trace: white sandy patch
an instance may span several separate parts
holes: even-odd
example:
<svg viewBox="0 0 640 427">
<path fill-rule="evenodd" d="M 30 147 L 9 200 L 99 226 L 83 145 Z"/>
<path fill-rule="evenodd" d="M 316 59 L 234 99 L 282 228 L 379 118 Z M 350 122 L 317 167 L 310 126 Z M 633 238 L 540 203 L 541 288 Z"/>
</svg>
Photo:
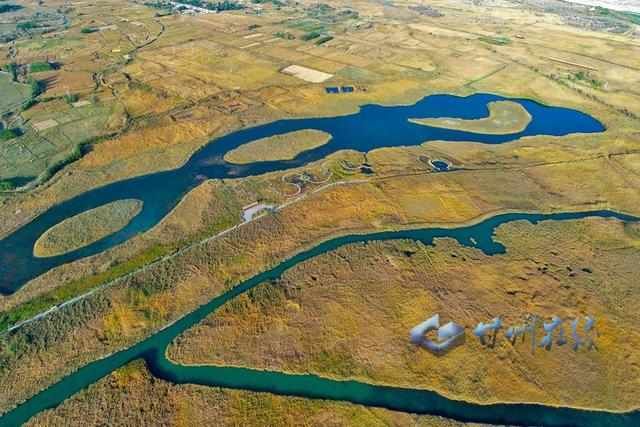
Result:
<svg viewBox="0 0 640 427">
<path fill-rule="evenodd" d="M 607 8 L 614 10 L 625 11 L 629 11 L 633 12 L 640 13 L 640 0 L 568 0 L 569 2 L 582 4 L 592 6 L 599 6 Z"/>
<path fill-rule="evenodd" d="M 282 73 L 290 75 L 312 83 L 321 83 L 333 77 L 334 75 L 295 64 L 287 67 L 281 70 Z"/>
<path fill-rule="evenodd" d="M 253 43 L 243 46 L 240 47 L 240 49 L 245 49 L 257 46 L 258 46 L 262 43 L 256 42 L 254 43 Z"/>
<path fill-rule="evenodd" d="M 244 210 L 242 216 L 244 221 L 246 222 L 250 221 L 259 213 L 264 210 L 269 209 L 273 209 L 275 205 L 265 204 L 257 204 L 252 206 L 244 208 Z"/>
<path fill-rule="evenodd" d="M 41 131 L 54 127 L 58 125 L 58 121 L 51 119 L 49 119 L 44 121 L 36 123 L 32 125 L 35 130 L 37 131 Z"/>
<path fill-rule="evenodd" d="M 86 106 L 91 104 L 91 102 L 87 100 L 83 100 L 81 101 L 80 101 L 72 103 L 72 106 L 76 108 Z"/>
</svg>

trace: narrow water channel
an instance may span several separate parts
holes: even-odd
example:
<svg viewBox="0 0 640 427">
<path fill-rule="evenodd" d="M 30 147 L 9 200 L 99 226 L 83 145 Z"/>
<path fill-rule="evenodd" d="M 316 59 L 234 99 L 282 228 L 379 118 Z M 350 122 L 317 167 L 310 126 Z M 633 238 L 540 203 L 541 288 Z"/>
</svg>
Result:
<svg viewBox="0 0 640 427">
<path fill-rule="evenodd" d="M 545 214 L 513 213 L 496 215 L 473 225 L 448 228 L 438 227 L 343 236 L 329 240 L 283 261 L 274 267 L 250 278 L 141 342 L 132 347 L 87 365 L 34 396 L 0 418 L 0 427 L 20 425 L 39 412 L 58 405 L 68 398 L 133 360 L 143 358 L 154 376 L 175 383 L 190 383 L 238 389 L 268 392 L 284 395 L 343 401 L 413 413 L 438 415 L 462 421 L 513 425 L 611 427 L 636 427 L 640 425 L 640 412 L 618 413 L 555 407 L 531 404 L 494 404 L 482 405 L 449 399 L 433 391 L 382 386 L 354 381 L 341 381 L 310 375 L 298 375 L 233 367 L 183 366 L 172 363 L 165 356 L 166 348 L 177 336 L 197 324 L 224 304 L 258 285 L 269 286 L 268 282 L 281 277 L 284 272 L 300 263 L 348 244 L 408 238 L 431 246 L 436 238 L 452 238 L 464 246 L 477 248 L 490 256 L 506 252 L 506 248 L 494 239 L 494 233 L 498 226 L 511 222 L 524 220 L 535 224 L 541 221 L 567 221 L 593 217 L 613 219 L 626 222 L 639 222 L 640 218 L 607 210 Z"/>
<path fill-rule="evenodd" d="M 605 128 L 599 121 L 588 115 L 572 109 L 548 106 L 527 99 L 509 99 L 522 105 L 531 114 L 532 120 L 524 131 L 507 135 L 488 135 L 431 127 L 408 122 L 413 118 L 449 117 L 463 119 L 479 119 L 489 116 L 487 103 L 507 99 L 496 95 L 478 94 L 470 96 L 434 95 L 426 97 L 411 106 L 393 106 L 365 105 L 357 113 L 338 117 L 282 120 L 234 132 L 212 141 L 192 156 L 188 162 L 179 169 L 149 174 L 113 183 L 84 193 L 51 208 L 26 225 L 0 241 L 0 294 L 12 294 L 30 280 L 57 266 L 107 250 L 153 227 L 172 210 L 183 196 L 205 178 L 239 178 L 300 167 L 346 148 L 366 152 L 380 147 L 412 146 L 431 141 L 464 141 L 491 144 L 501 144 L 527 136 L 542 135 L 562 136 L 573 133 L 587 133 L 602 132 Z M 142 211 L 126 227 L 87 246 L 59 256 L 39 259 L 33 255 L 33 247 L 38 238 L 48 229 L 69 217 L 119 199 L 137 199 L 144 203 Z M 292 160 L 260 162 L 243 165 L 236 165 L 225 162 L 223 158 L 226 153 L 242 145 L 258 139 L 304 129 L 313 129 L 329 133 L 333 137 L 327 144 L 301 153 Z"/>
</svg>

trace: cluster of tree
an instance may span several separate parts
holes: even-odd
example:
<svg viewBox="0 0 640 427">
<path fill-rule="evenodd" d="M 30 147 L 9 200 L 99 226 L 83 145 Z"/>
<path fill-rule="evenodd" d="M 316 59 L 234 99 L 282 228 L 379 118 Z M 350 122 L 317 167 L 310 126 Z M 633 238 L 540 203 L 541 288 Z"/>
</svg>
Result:
<svg viewBox="0 0 640 427">
<path fill-rule="evenodd" d="M 301 36 L 301 39 L 305 41 L 309 41 L 319 37 L 323 34 L 322 33 L 318 31 L 310 31 L 312 32 L 305 33 L 305 34 Z"/>
<path fill-rule="evenodd" d="M 638 13 L 627 11 L 618 11 L 603 7 L 597 6 L 593 9 L 593 13 L 599 16 L 609 17 L 613 18 L 618 19 L 632 23 L 636 25 L 640 25 L 640 13 Z"/>
<path fill-rule="evenodd" d="M 315 42 L 316 45 L 320 45 L 332 40 L 334 37 L 329 35 L 325 35 L 323 36 L 318 38 Z"/>
<path fill-rule="evenodd" d="M 76 102 L 80 99 L 79 98 L 78 94 L 72 93 L 68 93 L 63 96 L 66 103 L 71 104 Z"/>
<path fill-rule="evenodd" d="M 169 2 L 161 0 L 157 0 L 155 1 L 145 2 L 144 4 L 145 6 L 157 9 L 168 9 L 172 6 Z"/>
<path fill-rule="evenodd" d="M 38 28 L 39 24 L 33 21 L 30 20 L 28 21 L 19 22 L 16 27 L 20 30 L 27 31 L 31 29 Z"/>
<path fill-rule="evenodd" d="M 9 191 L 14 190 L 16 186 L 15 185 L 12 181 L 8 180 L 1 180 L 0 183 L 0 191 Z"/>
<path fill-rule="evenodd" d="M 595 88 L 601 88 L 604 86 L 604 82 L 593 77 L 587 72 L 583 71 L 580 71 L 575 73 L 568 76 L 569 80 L 575 80 L 585 82 Z"/>
<path fill-rule="evenodd" d="M 17 81 L 18 69 L 16 62 L 12 62 L 7 64 L 3 67 L 5 71 L 11 75 L 13 82 Z"/>
<path fill-rule="evenodd" d="M 211 2 L 200 0 L 180 0 L 178 3 L 189 5 L 202 8 L 219 12 L 221 11 L 234 10 L 239 10 L 245 8 L 242 4 L 231 0 L 227 0 L 215 2 Z"/>
<path fill-rule="evenodd" d="M 22 9 L 23 7 L 19 5 L 11 4 L 0 4 L 0 13 L 4 13 L 13 12 Z"/>
<path fill-rule="evenodd" d="M 215 3 L 215 10 L 219 11 L 232 10 L 239 10 L 245 8 L 242 4 L 232 1 L 225 0 L 225 1 Z"/>
<path fill-rule="evenodd" d="M 4 129 L 0 130 L 0 141 L 6 141 L 17 137 L 21 134 L 19 130 L 20 129 Z"/>
<path fill-rule="evenodd" d="M 285 3 L 283 1 L 277 0 L 252 0 L 252 3 L 257 4 L 264 4 L 271 3 L 275 6 L 280 7 L 278 6 L 283 6 Z"/>
<path fill-rule="evenodd" d="M 44 81 L 36 79 L 30 77 L 28 81 L 29 86 L 30 84 L 31 93 L 31 97 L 34 98 L 38 96 L 44 92 L 46 88 L 46 84 Z"/>
<path fill-rule="evenodd" d="M 275 35 L 273 36 L 289 40 L 292 40 L 296 38 L 292 33 L 288 32 L 279 31 L 273 34 Z"/>
</svg>

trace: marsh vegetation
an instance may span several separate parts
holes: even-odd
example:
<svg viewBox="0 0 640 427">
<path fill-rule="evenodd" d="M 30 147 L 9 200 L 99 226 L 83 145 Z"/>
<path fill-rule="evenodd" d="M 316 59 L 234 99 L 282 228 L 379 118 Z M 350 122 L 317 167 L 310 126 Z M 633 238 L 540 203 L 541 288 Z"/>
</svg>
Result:
<svg viewBox="0 0 640 427">
<path fill-rule="evenodd" d="M 409 119 L 413 123 L 435 127 L 459 130 L 470 132 L 495 135 L 507 135 L 524 131 L 531 121 L 531 116 L 527 110 L 520 104 L 509 101 L 498 101 L 489 103 L 488 108 L 489 112 L 489 116 L 485 118 L 473 120 L 468 120 L 447 118 Z"/>
<path fill-rule="evenodd" d="M 339 186 L 315 195 L 311 184 L 303 188 L 306 201 L 144 271 L 137 270 L 192 243 L 238 223 L 242 206 L 259 199 L 282 202 L 292 189 L 280 173 L 199 184 L 157 228 L 107 252 L 66 264 L 32 281 L 15 295 L 0 298 L 2 330 L 131 272 L 135 274 L 0 339 L 0 413 L 89 362 L 137 342 L 245 278 L 318 241 L 340 233 L 465 221 L 503 209 L 540 210 L 609 208 L 638 214 L 639 162 L 637 135 L 640 106 L 636 15 L 572 5 L 557 0 L 523 0 L 498 8 L 495 2 L 439 1 L 434 10 L 402 2 L 317 3 L 247 2 L 246 11 L 179 17 L 139 4 L 117 0 L 66 6 L 25 0 L 23 9 L 2 15 L 13 19 L 0 24 L 4 73 L 0 73 L 4 129 L 24 129 L 24 134 L 0 143 L 0 190 L 18 186 L 56 165 L 47 184 L 33 192 L 0 194 L 0 235 L 4 237 L 50 207 L 93 188 L 130 177 L 178 167 L 207 142 L 230 132 L 283 118 L 345 115 L 365 104 L 410 104 L 430 93 L 497 93 L 582 110 L 607 125 L 607 133 L 556 138 L 527 138 L 505 146 L 435 143 L 428 146 L 386 148 L 366 153 L 344 151 L 293 172 L 344 180 L 372 179 L 369 183 Z M 637 275 L 638 228 L 600 221 L 561 226 L 519 224 L 501 231 L 498 237 L 514 250 L 501 259 L 486 260 L 479 252 L 441 241 L 434 249 L 406 242 L 350 248 L 299 267 L 283 279 L 229 305 L 220 318 L 209 318 L 174 344 L 171 355 L 183 361 L 225 362 L 409 384 L 416 382 L 462 398 L 486 400 L 496 396 L 617 409 L 638 406 L 634 355 L 635 331 L 625 343 L 611 333 L 615 328 L 636 331 L 638 293 L 630 284 Z M 303 420 L 311 424 L 438 424 L 449 422 L 342 404 L 191 386 L 173 386 L 151 377 L 142 365 L 134 363 L 31 421 L 43 425 L 163 422 L 170 424 L 287 425 Z M 406 326 L 446 304 L 461 321 L 495 313 L 566 314 L 596 310 L 605 323 L 600 350 L 571 358 L 569 353 L 539 352 L 532 358 L 519 347 L 499 346 L 484 358 L 484 347 L 452 354 L 440 372 L 427 369 L 428 356 L 406 349 Z M 293 63 L 334 75 L 331 85 L 356 87 L 348 96 L 328 96 L 322 87 L 278 72 Z M 436 174 L 419 156 L 447 160 L 460 169 Z M 352 165 L 371 164 L 377 174 L 370 177 L 340 167 L 342 159 Z M 28 65 L 52 59 L 62 67 L 30 74 Z M 91 103 L 77 109 L 64 99 L 67 92 Z M 77 157 L 76 144 L 104 136 Z M 485 131 L 505 131 L 487 122 Z M 28 78 L 46 83 L 38 88 Z M 581 391 L 570 394 L 569 383 Z"/>
<path fill-rule="evenodd" d="M 247 143 L 225 154 L 224 159 L 228 162 L 238 164 L 246 164 L 255 162 L 268 161 L 287 160 L 295 158 L 299 153 L 316 148 L 325 144 L 331 139 L 331 135 L 325 132 L 311 129 L 305 129 L 272 136 Z"/>
<path fill-rule="evenodd" d="M 119 230 L 128 224 L 142 209 L 142 202 L 134 199 L 123 199 L 100 206 L 64 220 L 48 230 L 39 238 L 34 247 L 34 254 L 38 257 L 50 257 L 67 253 L 88 245 Z"/>
</svg>

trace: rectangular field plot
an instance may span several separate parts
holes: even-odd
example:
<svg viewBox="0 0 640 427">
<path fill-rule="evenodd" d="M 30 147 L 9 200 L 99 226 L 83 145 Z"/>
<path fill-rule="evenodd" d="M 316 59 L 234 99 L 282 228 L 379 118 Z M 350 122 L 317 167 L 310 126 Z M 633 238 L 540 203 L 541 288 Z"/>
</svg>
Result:
<svg viewBox="0 0 640 427">
<path fill-rule="evenodd" d="M 291 65 L 281 70 L 283 73 L 289 75 L 293 76 L 311 83 L 321 83 L 333 77 L 333 75 L 320 71 L 298 65 Z"/>
<path fill-rule="evenodd" d="M 196 99 L 211 95 L 219 90 L 216 88 L 231 89 L 241 87 L 247 89 L 255 89 L 268 85 L 278 85 L 286 80 L 279 72 L 279 65 L 257 56 L 252 52 L 250 46 L 246 51 L 238 48 L 254 43 L 243 39 L 238 39 L 235 48 L 226 47 L 217 43 L 197 41 L 185 44 L 175 48 L 166 48 L 155 50 L 152 55 L 146 52 L 139 54 L 136 61 L 126 69 L 129 74 L 144 81 L 146 76 L 145 63 L 161 62 L 165 69 L 175 73 L 175 78 L 160 82 L 153 82 L 168 92 L 186 98 Z"/>
<path fill-rule="evenodd" d="M 91 104 L 78 107 L 73 107 L 61 101 L 50 101 L 26 112 L 31 126 L 25 126 L 25 134 L 12 140 L 0 143 L 0 180 L 31 177 L 37 176 L 53 163 L 66 157 L 76 145 L 97 136 L 107 133 L 107 124 L 112 113 L 112 106 L 101 104 Z"/>
<path fill-rule="evenodd" d="M 0 72 L 0 94 L 2 95 L 0 98 L 0 112 L 17 107 L 30 96 L 31 90 L 28 85 L 13 82 L 10 75 L 5 72 Z"/>
<path fill-rule="evenodd" d="M 33 129 L 39 132 L 52 128 L 58 125 L 58 122 L 52 119 L 47 119 L 42 121 L 33 123 L 32 125 Z"/>
</svg>

